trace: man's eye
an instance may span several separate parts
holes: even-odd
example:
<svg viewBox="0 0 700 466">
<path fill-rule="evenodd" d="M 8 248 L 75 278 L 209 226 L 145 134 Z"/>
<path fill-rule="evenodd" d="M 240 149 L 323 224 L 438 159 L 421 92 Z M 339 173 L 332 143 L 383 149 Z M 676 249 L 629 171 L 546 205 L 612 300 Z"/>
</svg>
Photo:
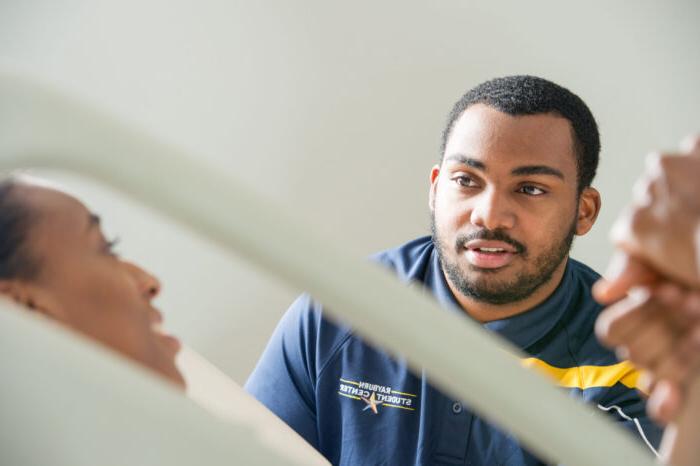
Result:
<svg viewBox="0 0 700 466">
<path fill-rule="evenodd" d="M 525 185 L 520 187 L 518 191 L 525 194 L 532 196 L 538 196 L 546 193 L 547 192 L 538 187 L 531 185 Z"/>
<path fill-rule="evenodd" d="M 453 182 L 454 181 L 461 186 L 466 187 L 472 187 L 476 186 L 476 182 L 470 177 L 465 175 L 461 175 L 453 178 Z"/>
</svg>

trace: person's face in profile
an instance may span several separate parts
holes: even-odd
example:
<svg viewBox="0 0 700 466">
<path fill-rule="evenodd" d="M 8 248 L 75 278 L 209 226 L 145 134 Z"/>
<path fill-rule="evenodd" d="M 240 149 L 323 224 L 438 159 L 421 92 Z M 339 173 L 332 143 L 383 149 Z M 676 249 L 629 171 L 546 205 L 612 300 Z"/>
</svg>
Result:
<svg viewBox="0 0 700 466">
<path fill-rule="evenodd" d="M 32 279 L 19 281 L 8 291 L 19 301 L 110 347 L 128 357 L 156 371 L 179 385 L 184 385 L 184 380 L 175 365 L 175 357 L 180 348 L 178 340 L 161 332 L 158 327 L 163 318 L 151 302 L 160 292 L 160 284 L 156 278 L 137 266 L 118 257 L 112 249 L 113 244 L 103 236 L 98 217 L 92 213 L 78 200 L 58 190 L 27 183 L 17 185 L 16 197 L 31 211 L 31 220 L 25 243 L 29 256 L 37 260 L 38 270 Z"/>
</svg>

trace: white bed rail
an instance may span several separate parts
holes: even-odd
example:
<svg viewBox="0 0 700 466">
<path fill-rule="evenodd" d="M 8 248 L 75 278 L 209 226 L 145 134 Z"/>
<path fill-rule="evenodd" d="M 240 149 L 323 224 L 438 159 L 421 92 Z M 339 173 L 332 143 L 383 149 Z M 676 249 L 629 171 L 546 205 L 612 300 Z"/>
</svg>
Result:
<svg viewBox="0 0 700 466">
<path fill-rule="evenodd" d="M 193 402 L 160 377 L 104 347 L 48 320 L 0 299 L 0 436 L 0 465 L 9 466 L 167 466 L 295 465 L 324 464 L 298 448 L 288 453 L 284 448 L 292 439 L 275 431 L 274 422 L 245 423 L 219 419 Z"/>
<path fill-rule="evenodd" d="M 25 77 L 2 75 L 0 79 L 0 166 L 5 169 L 28 167 L 53 167 L 81 173 L 112 186 L 167 215 L 188 228 L 240 254 L 282 280 L 307 291 L 326 304 L 335 317 L 349 323 L 361 336 L 393 353 L 403 355 L 414 368 L 425 368 L 432 381 L 440 388 L 515 435 L 532 450 L 550 462 L 578 466 L 653 465 L 656 461 L 638 442 L 591 409 L 571 399 L 541 376 L 520 366 L 518 350 L 465 319 L 441 309 L 431 297 L 399 283 L 392 275 L 360 258 L 349 256 L 345 251 L 295 219 L 284 210 L 242 188 L 233 178 L 200 164 L 181 151 L 121 123 L 77 99 L 55 91 Z"/>
</svg>

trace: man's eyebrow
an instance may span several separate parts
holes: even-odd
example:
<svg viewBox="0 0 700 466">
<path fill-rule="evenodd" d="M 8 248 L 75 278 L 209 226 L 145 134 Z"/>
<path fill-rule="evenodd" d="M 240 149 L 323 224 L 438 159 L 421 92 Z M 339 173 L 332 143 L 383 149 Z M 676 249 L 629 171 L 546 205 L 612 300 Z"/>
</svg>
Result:
<svg viewBox="0 0 700 466">
<path fill-rule="evenodd" d="M 511 174 L 516 176 L 531 175 L 549 175 L 557 177 L 563 180 L 566 179 L 561 171 L 552 167 L 544 165 L 529 165 L 515 168 L 511 172 Z M 463 154 L 457 153 L 446 157 L 444 161 L 452 161 L 466 165 L 487 172 L 486 164 L 477 159 L 469 157 Z"/>
<path fill-rule="evenodd" d="M 484 163 L 476 159 L 468 157 L 466 155 L 457 153 L 459 154 L 453 154 L 447 157 L 446 157 L 445 161 L 454 161 L 486 172 L 486 167 Z"/>
<path fill-rule="evenodd" d="M 552 167 L 544 165 L 534 165 L 530 166 L 523 166 L 516 168 L 511 171 L 511 174 L 518 176 L 527 175 L 549 175 L 557 177 L 564 180 L 565 178 L 562 172 Z"/>
</svg>

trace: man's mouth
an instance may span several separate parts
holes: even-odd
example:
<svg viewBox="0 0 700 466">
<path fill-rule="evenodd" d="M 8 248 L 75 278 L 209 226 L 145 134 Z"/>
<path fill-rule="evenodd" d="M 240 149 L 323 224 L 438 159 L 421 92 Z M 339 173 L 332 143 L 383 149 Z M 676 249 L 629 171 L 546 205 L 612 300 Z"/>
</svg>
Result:
<svg viewBox="0 0 700 466">
<path fill-rule="evenodd" d="M 519 252 L 515 247 L 506 242 L 489 240 L 471 240 L 464 247 L 466 260 L 474 267 L 485 269 L 495 269 L 503 267 L 511 263 L 512 261 Z"/>
</svg>

